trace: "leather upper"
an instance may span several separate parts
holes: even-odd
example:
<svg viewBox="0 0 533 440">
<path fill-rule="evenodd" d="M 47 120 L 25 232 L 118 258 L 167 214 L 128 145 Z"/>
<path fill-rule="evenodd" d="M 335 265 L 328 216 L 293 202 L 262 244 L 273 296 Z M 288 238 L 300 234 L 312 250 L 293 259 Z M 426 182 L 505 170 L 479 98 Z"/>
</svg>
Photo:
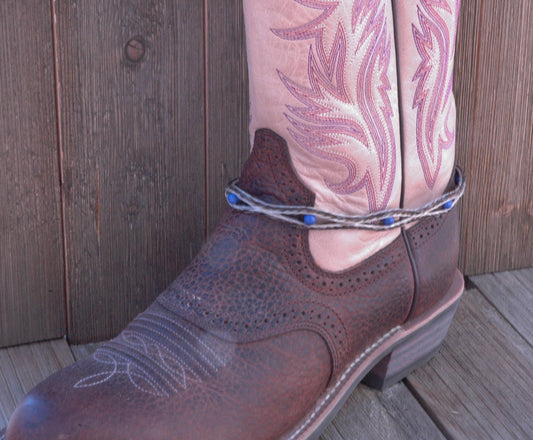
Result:
<svg viewBox="0 0 533 440">
<path fill-rule="evenodd" d="M 323 337 L 331 351 L 334 377 L 341 372 L 347 361 L 371 343 L 379 335 L 404 322 L 409 312 L 414 288 L 414 283 L 406 249 L 400 239 L 353 269 L 337 273 L 326 272 L 314 264 L 308 248 L 308 230 L 273 220 L 259 214 L 243 214 L 239 212 L 229 212 L 199 255 L 158 300 L 163 305 L 177 314 L 226 340 L 240 343 L 263 339 L 298 329 L 315 331 Z M 261 130 L 257 132 L 256 145 L 245 167 L 239 185 L 248 192 L 271 203 L 302 205 L 311 205 L 314 197 L 298 180 L 291 169 L 288 152 L 283 139 L 269 130 Z"/>
<path fill-rule="evenodd" d="M 114 440 L 144 438 L 154 440 L 203 438 L 208 439 L 261 440 L 276 439 L 299 421 L 354 358 L 391 329 L 432 308 L 449 287 L 455 270 L 457 251 L 457 215 L 455 209 L 447 215 L 420 222 L 385 248 L 355 267 L 339 273 L 326 272 L 315 265 L 309 251 L 308 230 L 269 219 L 262 215 L 229 211 L 195 260 L 157 300 L 148 310 L 140 315 L 117 337 L 99 349 L 90 357 L 58 373 L 36 387 L 16 411 L 8 427 L 7 440 L 39 439 Z M 295 178 L 284 140 L 269 130 L 258 130 L 253 151 L 239 183 L 247 191 L 272 203 L 312 205 L 314 196 Z"/>
</svg>

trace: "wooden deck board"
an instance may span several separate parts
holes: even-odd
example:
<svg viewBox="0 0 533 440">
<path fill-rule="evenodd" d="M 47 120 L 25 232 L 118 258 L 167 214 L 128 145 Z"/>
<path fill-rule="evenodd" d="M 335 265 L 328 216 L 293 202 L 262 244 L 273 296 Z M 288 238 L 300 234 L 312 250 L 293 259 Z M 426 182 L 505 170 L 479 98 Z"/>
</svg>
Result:
<svg viewBox="0 0 533 440">
<path fill-rule="evenodd" d="M 484 295 L 527 341 L 533 345 L 533 328 L 532 324 L 533 308 L 533 268 L 523 269 L 523 270 L 503 272 L 471 277 L 471 279 Z"/>
<path fill-rule="evenodd" d="M 73 355 L 76 360 L 77 361 L 78 361 L 88 356 L 94 352 L 102 343 L 88 343 L 90 344 L 78 345 L 71 345 L 71 350 Z"/>
<path fill-rule="evenodd" d="M 359 385 L 349 398 L 332 423 L 321 437 L 321 440 L 332 440 L 381 439 L 410 440 L 417 438 L 428 440 L 439 439 L 445 439 L 440 431 L 403 383 L 399 383 L 382 392 L 375 391 L 363 385 Z"/>
<path fill-rule="evenodd" d="M 533 390 L 533 349 L 528 343 L 485 298 L 478 289 L 471 289 L 464 295 L 449 333 L 438 356 L 408 377 L 405 381 L 448 438 L 519 439 L 530 439 L 533 427 L 531 394 Z"/>
<path fill-rule="evenodd" d="M 66 341 L 63 339 L 10 348 L 0 350 L 0 430 L 6 425 L 9 418 L 17 405 L 28 391 L 47 377 L 60 369 L 69 365 L 74 362 L 74 358 Z"/>
<path fill-rule="evenodd" d="M 336 424 L 331 423 L 325 430 L 319 439 L 320 440 L 345 440 L 345 439 L 339 432 L 335 425 Z M 0 436 L 0 440 L 4 440 L 1 438 Z"/>
</svg>

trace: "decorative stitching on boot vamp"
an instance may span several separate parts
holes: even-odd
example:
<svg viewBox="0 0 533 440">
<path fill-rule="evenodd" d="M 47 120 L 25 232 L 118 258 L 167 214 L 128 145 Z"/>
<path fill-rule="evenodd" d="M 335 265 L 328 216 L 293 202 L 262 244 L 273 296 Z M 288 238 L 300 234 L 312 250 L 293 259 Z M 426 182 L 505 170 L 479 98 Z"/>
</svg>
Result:
<svg viewBox="0 0 533 440">
<path fill-rule="evenodd" d="M 155 306 L 139 315 L 119 336 L 95 351 L 92 356 L 93 360 L 102 367 L 99 371 L 84 377 L 74 384 L 74 388 L 89 388 L 124 376 L 137 390 L 160 397 L 168 397 L 181 389 L 186 390 L 190 381 L 201 381 L 214 374 L 220 367 L 225 365 L 225 354 L 218 351 L 216 347 L 206 339 L 201 337 L 201 332 L 193 328 L 188 328 L 172 314 L 160 307 Z"/>
</svg>

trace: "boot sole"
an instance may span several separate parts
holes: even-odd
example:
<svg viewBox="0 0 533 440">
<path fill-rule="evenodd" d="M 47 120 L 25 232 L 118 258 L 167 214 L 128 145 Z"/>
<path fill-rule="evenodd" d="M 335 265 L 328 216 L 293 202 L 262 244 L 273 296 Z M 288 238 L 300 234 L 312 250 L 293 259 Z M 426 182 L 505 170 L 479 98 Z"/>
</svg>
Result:
<svg viewBox="0 0 533 440">
<path fill-rule="evenodd" d="M 400 381 L 415 369 L 427 363 L 438 351 L 447 333 L 464 289 L 464 282 L 462 274 L 457 270 L 452 284 L 447 293 L 433 310 L 403 325 L 394 328 L 369 347 L 349 365 L 338 381 L 326 389 L 325 394 L 308 413 L 300 424 L 289 433 L 284 435 L 280 440 L 316 440 L 338 412 L 358 384 L 362 382 L 375 388 L 382 389 Z"/>
</svg>

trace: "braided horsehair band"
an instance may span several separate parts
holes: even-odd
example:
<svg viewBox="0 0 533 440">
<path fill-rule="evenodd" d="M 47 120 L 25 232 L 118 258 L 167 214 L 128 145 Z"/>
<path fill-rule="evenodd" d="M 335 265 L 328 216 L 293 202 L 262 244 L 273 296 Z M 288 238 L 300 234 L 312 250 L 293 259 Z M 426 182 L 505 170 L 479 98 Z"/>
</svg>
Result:
<svg viewBox="0 0 533 440">
<path fill-rule="evenodd" d="M 231 181 L 226 188 L 225 193 L 227 201 L 233 209 L 251 213 L 260 213 L 272 218 L 310 229 L 358 229 L 382 231 L 397 228 L 421 219 L 444 214 L 455 206 L 464 193 L 465 187 L 465 180 L 460 167 L 455 168 L 454 188 L 440 197 L 418 209 L 404 209 L 400 208 L 380 211 L 364 215 L 351 215 L 335 214 L 305 206 L 292 206 L 271 204 L 249 194 L 238 186 L 238 179 Z"/>
</svg>

